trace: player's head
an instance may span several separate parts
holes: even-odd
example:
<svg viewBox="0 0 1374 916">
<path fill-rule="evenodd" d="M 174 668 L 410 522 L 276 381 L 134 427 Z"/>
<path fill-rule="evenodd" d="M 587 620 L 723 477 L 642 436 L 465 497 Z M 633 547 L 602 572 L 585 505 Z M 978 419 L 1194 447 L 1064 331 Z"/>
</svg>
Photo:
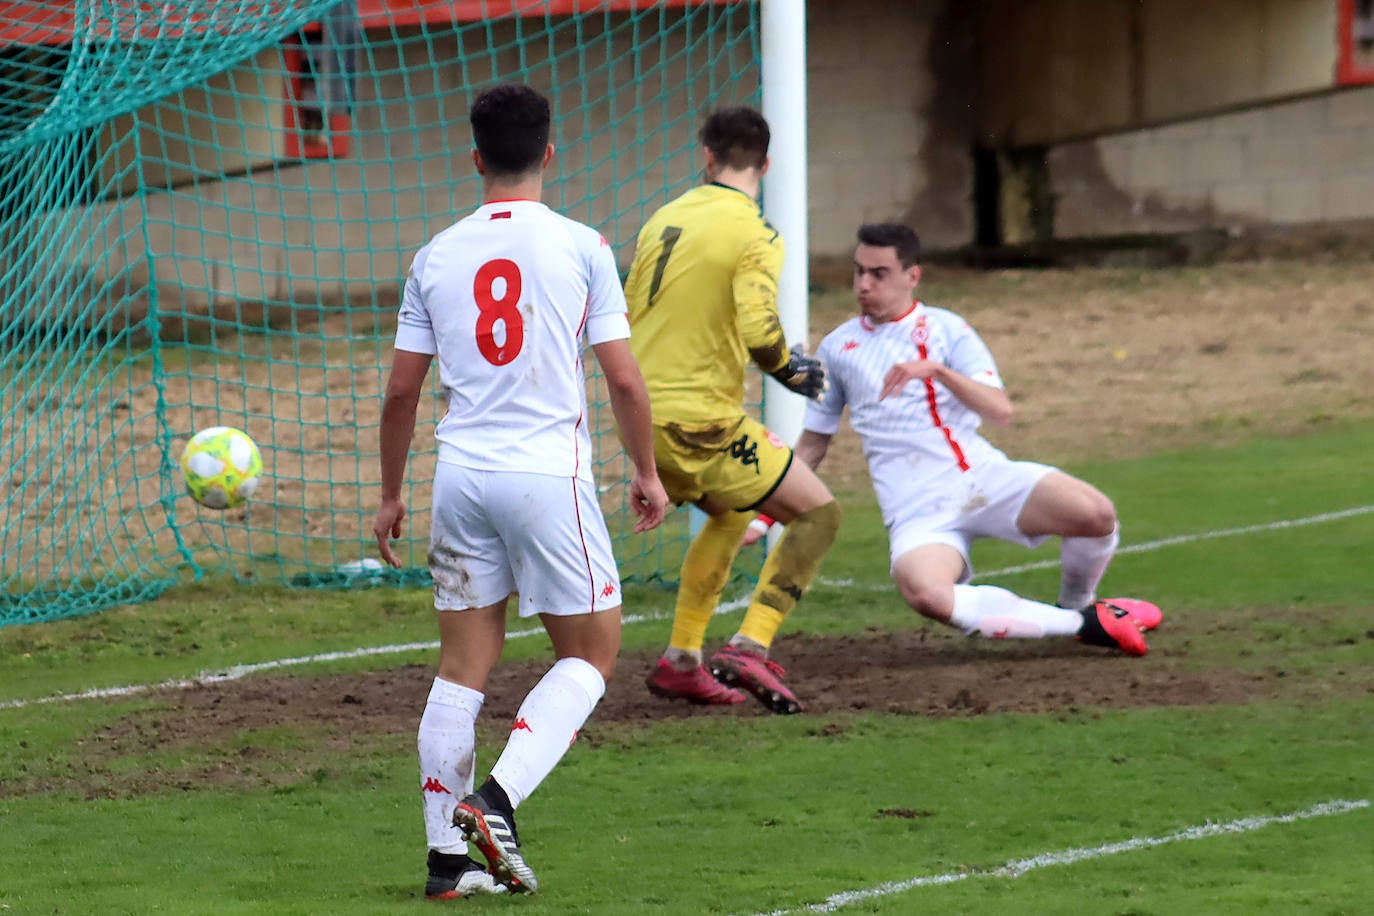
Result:
<svg viewBox="0 0 1374 916">
<path fill-rule="evenodd" d="M 855 251 L 853 285 L 856 298 L 863 314 L 873 320 L 882 322 L 899 317 L 910 309 L 922 273 L 919 265 L 920 245 L 918 236 L 910 227 L 897 223 L 863 224 L 857 232 L 858 244 Z"/>
<path fill-rule="evenodd" d="M 549 142 L 551 118 L 549 100 L 533 89 L 523 84 L 503 84 L 480 93 L 471 105 L 469 116 L 475 146 L 474 161 L 480 174 L 491 181 L 516 178 L 540 171 L 552 157 L 553 148 Z"/>
<path fill-rule="evenodd" d="M 722 168 L 736 171 L 757 170 L 761 174 L 767 169 L 770 129 L 762 114 L 748 106 L 730 106 L 711 111 L 700 130 L 698 138 L 707 152 L 707 178 L 712 181 Z"/>
</svg>

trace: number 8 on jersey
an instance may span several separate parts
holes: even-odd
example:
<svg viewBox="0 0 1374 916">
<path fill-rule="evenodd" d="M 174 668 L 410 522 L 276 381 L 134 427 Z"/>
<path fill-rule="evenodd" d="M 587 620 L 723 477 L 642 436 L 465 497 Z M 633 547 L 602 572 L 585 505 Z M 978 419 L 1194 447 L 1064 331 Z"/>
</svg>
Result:
<svg viewBox="0 0 1374 916">
<path fill-rule="evenodd" d="M 499 366 L 507 364 L 516 358 L 522 349 L 524 338 L 523 320 L 518 308 L 522 289 L 522 279 L 518 265 L 508 259 L 493 259 L 483 264 L 478 270 L 474 279 L 473 296 L 480 312 L 475 328 L 476 342 L 480 353 L 489 363 Z M 498 320 L 503 324 L 502 344 L 496 342 L 495 327 Z M 503 288 L 499 298 L 496 293 L 496 286 L 499 279 Z"/>
</svg>

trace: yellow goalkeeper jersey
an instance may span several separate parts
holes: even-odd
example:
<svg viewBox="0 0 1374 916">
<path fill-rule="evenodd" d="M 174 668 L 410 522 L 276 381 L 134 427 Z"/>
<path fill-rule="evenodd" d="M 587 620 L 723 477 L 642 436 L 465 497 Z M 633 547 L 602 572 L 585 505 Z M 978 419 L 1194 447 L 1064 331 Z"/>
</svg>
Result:
<svg viewBox="0 0 1374 916">
<path fill-rule="evenodd" d="M 725 185 L 709 184 L 694 188 L 658 209 L 641 230 L 626 289 L 632 333 L 631 346 L 646 381 L 656 425 L 671 422 L 689 423 L 740 415 L 743 410 L 745 364 L 750 359 L 770 373 L 788 362 L 787 347 L 777 311 L 778 281 L 784 257 L 784 243 L 750 195 Z"/>
</svg>

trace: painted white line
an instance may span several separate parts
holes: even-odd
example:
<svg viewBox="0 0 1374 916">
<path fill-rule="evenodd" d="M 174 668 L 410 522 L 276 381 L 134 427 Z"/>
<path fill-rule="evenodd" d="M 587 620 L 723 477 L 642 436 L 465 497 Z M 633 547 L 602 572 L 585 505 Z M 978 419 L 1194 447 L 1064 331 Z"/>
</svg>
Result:
<svg viewBox="0 0 1374 916">
<path fill-rule="evenodd" d="M 157 691 L 183 689 L 237 680 L 251 674 L 311 664 L 417 651 L 431 651 L 440 647 L 437 641 L 368 647 L 273 660 L 259 663 L 236 665 L 221 671 L 205 671 L 192 678 L 167 680 L 162 682 L 93 689 L 77 693 L 56 694 L 38 698 L 13 700 L 0 702 L 0 711 L 55 703 L 94 699 L 121 698 Z M 622 625 L 670 619 L 671 614 L 656 613 L 640 615 L 624 615 Z M 746 608 L 749 602 L 745 597 L 722 604 L 714 613 L 723 614 Z M 526 638 L 544 633 L 542 626 L 509 632 L 506 639 Z"/>
<path fill-rule="evenodd" d="M 1374 504 L 1301 518 L 1285 520 L 1176 536 L 1119 547 L 1115 555 L 1151 552 L 1164 548 L 1216 539 L 1303 527 L 1374 513 Z M 1037 570 L 1055 568 L 1061 564 L 1056 558 L 975 573 L 975 581 Z M 820 583 L 829 586 L 878 591 L 892 589 L 891 583 L 858 583 L 851 580 L 833 580 L 821 578 Z"/>
<path fill-rule="evenodd" d="M 335 661 L 437 648 L 437 641 L 407 644 L 378 646 L 235 666 L 220 672 L 204 672 L 192 678 L 172 680 L 159 683 L 94 689 L 77 693 L 56 694 L 38 698 L 0 701 L 0 711 L 38 705 L 89 699 L 125 697 L 158 690 L 179 689 L 239 679 L 249 674 L 321 662 Z M 1374 504 L 1312 516 L 1171 537 L 1118 548 L 1116 555 L 1147 552 L 1173 546 L 1220 538 L 1301 527 L 1374 513 Z M 1059 566 L 1059 561 L 1054 559 L 978 573 L 977 580 Z M 851 580 L 834 580 L 821 578 L 818 584 L 868 591 L 885 591 L 892 588 L 891 583 L 857 583 Z M 627 624 L 668 619 L 667 614 L 625 615 L 622 623 Z M 748 606 L 748 599 L 737 599 L 721 605 L 714 613 L 723 615 Z M 521 638 L 543 633 L 542 628 L 510 632 L 507 638 Z"/>
<path fill-rule="evenodd" d="M 1173 833 L 1155 837 L 1134 838 L 1093 847 L 1073 848 L 1010 861 L 999 867 L 985 870 L 924 876 L 831 895 L 823 902 L 800 907 L 772 910 L 752 916 L 788 916 L 805 913 L 830 913 L 852 904 L 902 893 L 920 887 L 937 886 L 978 878 L 1017 878 L 1031 871 L 1055 865 L 1065 865 L 1178 842 L 1252 831 L 1275 824 L 1285 824 L 1307 819 L 1343 814 L 1370 807 L 1369 799 L 1338 800 L 1318 804 L 1304 810 L 1278 815 L 1247 817 L 1223 823 L 1209 823 L 1188 827 Z"/>
</svg>

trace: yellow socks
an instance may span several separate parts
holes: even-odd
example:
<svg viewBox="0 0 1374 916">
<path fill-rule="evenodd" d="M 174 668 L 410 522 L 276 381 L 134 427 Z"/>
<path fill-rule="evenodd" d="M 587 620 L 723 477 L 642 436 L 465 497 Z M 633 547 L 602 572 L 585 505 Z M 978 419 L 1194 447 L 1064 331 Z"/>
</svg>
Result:
<svg viewBox="0 0 1374 916">
<path fill-rule="evenodd" d="M 759 582 L 737 635 L 768 649 L 782 623 L 814 579 L 822 559 L 834 541 L 842 515 L 839 504 L 833 500 L 799 515 L 785 527 L 784 533 L 775 550 L 769 555 L 761 572 Z M 696 644 L 704 634 L 704 623 Z M 740 531 L 749 524 L 746 517 Z"/>
<path fill-rule="evenodd" d="M 700 655 L 708 625 L 718 605 L 734 560 L 740 549 L 742 536 L 752 518 L 751 513 L 729 512 L 717 517 L 709 517 L 688 548 L 682 567 L 670 643 L 671 648 Z"/>
</svg>

